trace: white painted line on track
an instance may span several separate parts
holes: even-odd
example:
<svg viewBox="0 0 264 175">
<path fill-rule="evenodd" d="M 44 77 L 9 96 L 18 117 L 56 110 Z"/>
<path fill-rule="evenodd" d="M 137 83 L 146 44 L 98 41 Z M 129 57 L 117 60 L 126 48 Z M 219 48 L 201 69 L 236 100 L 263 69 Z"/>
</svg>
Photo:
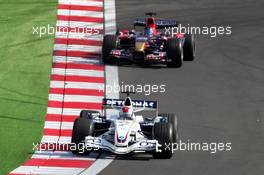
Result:
<svg viewBox="0 0 264 175">
<path fill-rule="evenodd" d="M 101 7 L 103 6 L 103 2 L 98 1 L 84 0 L 59 0 L 59 4 L 65 4 L 74 5 L 89 6 L 96 6 Z"/>
<path fill-rule="evenodd" d="M 46 129 L 60 129 L 61 125 L 61 122 L 46 121 L 44 127 Z M 66 129 L 65 127 L 64 129 Z"/>
<path fill-rule="evenodd" d="M 80 113 L 82 109 L 72 108 L 64 108 L 63 110 L 63 114 L 62 112 L 62 108 L 60 108 L 48 107 L 47 114 L 55 114 L 70 115 L 79 116 Z M 91 110 L 95 110 L 101 112 L 101 110 L 94 109 L 90 108 Z"/>
<path fill-rule="evenodd" d="M 115 4 L 115 0 L 105 0 L 104 8 L 105 14 L 105 34 L 115 34 L 116 32 L 116 15 Z M 116 66 L 106 65 L 105 68 L 105 80 L 107 85 L 110 86 L 114 87 L 114 85 L 119 85 L 118 67 Z M 106 98 L 111 98 L 118 99 L 119 97 L 119 92 L 112 91 L 114 92 L 107 92 L 106 94 Z M 111 110 L 109 110 L 106 111 L 108 116 L 113 115 L 118 115 L 119 113 L 118 111 L 109 109 Z"/>
<path fill-rule="evenodd" d="M 61 68 L 53 68 L 52 71 L 52 75 L 59 75 L 74 76 L 78 76 L 95 77 L 104 77 L 104 71 L 91 70 L 75 69 L 66 69 L 66 72 L 65 69 Z"/>
<path fill-rule="evenodd" d="M 66 81 L 68 82 L 60 81 L 51 81 L 50 86 L 52 88 L 69 88 L 86 89 L 92 89 L 104 91 L 104 83 L 95 83 L 79 82 L 70 82 Z M 65 84 L 66 82 L 66 86 Z"/>
<path fill-rule="evenodd" d="M 57 143 L 59 138 L 59 136 L 48 136 L 44 135 L 41 140 L 41 143 Z"/>
<path fill-rule="evenodd" d="M 61 122 L 61 129 L 72 129 L 73 127 L 74 122 Z"/>
<path fill-rule="evenodd" d="M 47 110 L 47 114 L 62 114 L 62 108 L 58 108 L 48 107 Z"/>
<path fill-rule="evenodd" d="M 44 127 L 46 129 L 72 129 L 73 127 L 73 122 L 60 122 L 50 121 L 46 121 Z"/>
<path fill-rule="evenodd" d="M 104 5 L 105 17 L 104 15 L 105 23 L 105 34 L 115 34 L 116 30 L 116 19 L 115 4 L 115 0 L 106 0 L 104 1 Z M 88 168 L 81 173 L 81 175 L 84 175 L 97 174 L 110 164 L 114 159 L 114 157 L 109 158 L 105 158 L 106 154 L 101 154 L 101 156 L 93 163 L 91 167 Z M 112 86 L 115 84 L 119 85 L 118 76 L 118 70 L 117 66 L 110 66 L 106 65 L 105 68 L 105 82 L 107 86 Z M 119 92 L 115 92 L 109 93 L 109 92 L 105 94 L 107 99 L 108 98 L 119 98 Z M 107 110 L 106 113 L 107 116 L 114 115 L 118 115 L 118 112 L 114 110 Z"/>
<path fill-rule="evenodd" d="M 116 13 L 115 4 L 115 0 L 105 0 L 104 8 L 105 14 L 105 34 L 115 34 L 116 30 Z"/>
<path fill-rule="evenodd" d="M 101 46 L 95 46 L 79 45 L 73 45 L 59 44 L 55 44 L 54 46 L 54 50 L 60 50 L 75 51 L 91 52 L 96 53 L 101 53 Z"/>
<path fill-rule="evenodd" d="M 34 174 L 51 175 L 76 175 L 80 173 L 80 172 L 84 170 L 84 168 L 75 168 L 57 167 L 53 167 L 29 166 L 21 166 L 19 167 L 10 173 L 13 174 L 28 174 L 26 175 Z"/>
<path fill-rule="evenodd" d="M 104 97 L 97 96 L 93 96 L 77 95 L 71 95 L 55 94 L 49 94 L 49 100 L 53 101 L 57 101 L 72 102 L 88 102 L 101 103 L 103 98 Z M 64 99 L 63 97 L 64 95 Z"/>
<path fill-rule="evenodd" d="M 49 159 L 49 158 L 53 159 L 57 159 L 74 160 L 89 160 L 93 161 L 96 160 L 96 157 L 79 156 L 76 155 L 69 151 L 36 151 L 32 156 L 32 158 L 45 159 Z"/>
<path fill-rule="evenodd" d="M 56 136 L 44 135 L 41 141 L 41 143 L 54 143 L 63 144 L 67 144 L 71 143 L 71 137 L 61 136 Z"/>
<path fill-rule="evenodd" d="M 82 175 L 92 175 L 97 174 L 101 171 L 106 167 L 113 161 L 114 157 L 111 157 L 104 153 L 102 153 L 98 159 L 92 164 L 93 165 L 81 173 L 79 174 Z"/>
<path fill-rule="evenodd" d="M 84 63 L 91 64 L 100 64 L 101 62 L 101 60 L 94 58 L 96 59 L 90 58 L 74 57 L 58 56 L 53 56 L 53 60 L 54 64 L 56 62 L 67 63 L 65 62 L 70 63 L 79 63 L 86 64 Z"/>
<path fill-rule="evenodd" d="M 64 144 L 71 143 L 71 137 L 60 136 L 58 142 L 60 144 Z"/>
<path fill-rule="evenodd" d="M 76 39 L 74 38 L 81 39 L 86 39 L 98 41 L 103 41 L 103 35 L 101 34 L 92 34 L 91 32 L 89 33 L 79 32 L 75 33 L 77 32 L 71 32 L 68 34 L 61 32 L 56 32 L 56 38 L 72 38 Z"/>
<path fill-rule="evenodd" d="M 70 21 L 58 20 L 56 24 L 57 27 L 70 27 L 75 28 L 73 27 L 77 28 L 75 27 L 84 28 L 90 28 L 103 29 L 103 23 L 89 22 L 84 22 L 74 21 Z M 62 28 L 61 31 L 63 31 Z"/>
<path fill-rule="evenodd" d="M 60 32 L 56 32 L 56 38 L 70 38 L 85 39 L 100 41 L 104 40 L 103 39 L 103 35 L 99 34 L 85 33 L 81 32 L 77 33 L 71 32 L 67 34 L 67 33 Z"/>
</svg>

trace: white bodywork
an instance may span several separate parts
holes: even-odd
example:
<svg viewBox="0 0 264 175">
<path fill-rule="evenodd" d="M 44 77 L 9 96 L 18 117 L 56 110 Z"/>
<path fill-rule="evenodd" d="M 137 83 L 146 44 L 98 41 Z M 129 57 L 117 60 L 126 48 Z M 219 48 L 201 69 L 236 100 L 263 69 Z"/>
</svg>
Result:
<svg viewBox="0 0 264 175">
<path fill-rule="evenodd" d="M 120 110 L 120 115 L 117 117 L 111 117 L 111 125 L 108 131 L 97 137 L 89 136 L 85 137 L 85 143 L 86 147 L 92 149 L 96 150 L 100 150 L 100 149 L 109 151 L 118 154 L 127 154 L 133 152 L 144 152 L 159 151 L 158 147 L 160 146 L 156 140 L 147 138 L 141 131 L 140 122 L 143 122 L 143 116 L 137 115 L 133 112 L 140 111 L 139 109 L 135 110 L 134 111 L 132 102 L 130 106 L 133 110 L 131 117 L 122 117 L 122 113 L 121 108 L 127 105 L 121 104 L 123 105 L 118 107 L 110 106 L 114 109 Z M 131 101 L 130 96 L 125 99 Z"/>
<path fill-rule="evenodd" d="M 85 143 L 86 147 L 95 149 L 96 150 L 101 149 L 105 150 L 110 151 L 117 154 L 127 154 L 133 152 L 139 152 L 154 151 L 158 150 L 158 146 L 159 146 L 158 142 L 155 140 L 150 140 L 145 137 L 140 131 L 141 131 L 140 126 L 137 120 L 116 119 L 118 120 L 113 121 L 113 125 L 107 132 L 103 134 L 98 137 L 87 136 L 85 139 Z"/>
</svg>

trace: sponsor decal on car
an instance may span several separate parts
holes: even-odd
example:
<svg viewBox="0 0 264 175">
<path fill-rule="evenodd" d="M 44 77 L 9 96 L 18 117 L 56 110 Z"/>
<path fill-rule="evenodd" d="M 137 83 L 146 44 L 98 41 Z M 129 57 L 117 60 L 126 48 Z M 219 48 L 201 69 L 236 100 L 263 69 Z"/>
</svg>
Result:
<svg viewBox="0 0 264 175">
<path fill-rule="evenodd" d="M 140 107 L 153 108 L 153 109 L 157 108 L 157 103 L 156 101 L 152 101 L 136 100 L 132 100 L 132 103 L 133 107 Z M 103 99 L 103 105 L 108 106 L 123 106 L 124 100 L 122 99 Z"/>
</svg>

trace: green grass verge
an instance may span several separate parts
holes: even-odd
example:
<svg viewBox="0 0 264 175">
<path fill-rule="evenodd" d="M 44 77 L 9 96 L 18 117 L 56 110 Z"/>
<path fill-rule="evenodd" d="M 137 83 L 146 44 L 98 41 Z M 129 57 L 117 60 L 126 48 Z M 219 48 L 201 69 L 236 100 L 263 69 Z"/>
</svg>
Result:
<svg viewBox="0 0 264 175">
<path fill-rule="evenodd" d="M 32 26 L 45 26 L 48 24 L 55 25 L 57 0 L 0 0 L 0 77 L 0 165 L 0 174 L 5 174 L 17 167 L 30 157 L 32 152 L 32 143 L 40 141 L 42 133 L 45 113 L 46 113 L 49 84 L 50 71 L 53 47 L 54 39 L 53 35 L 47 35 L 41 38 L 33 34 Z"/>
</svg>

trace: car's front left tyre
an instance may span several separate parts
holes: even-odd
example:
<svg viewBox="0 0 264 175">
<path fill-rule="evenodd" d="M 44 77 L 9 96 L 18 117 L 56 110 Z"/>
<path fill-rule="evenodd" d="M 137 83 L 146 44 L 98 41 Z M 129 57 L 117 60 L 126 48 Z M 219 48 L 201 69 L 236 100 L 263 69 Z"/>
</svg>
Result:
<svg viewBox="0 0 264 175">
<path fill-rule="evenodd" d="M 164 120 L 167 120 L 167 122 L 172 124 L 173 130 L 173 143 L 179 142 L 178 141 L 178 118 L 175 114 L 171 113 L 163 113 L 158 115 L 162 117 L 166 119 Z"/>
<path fill-rule="evenodd" d="M 167 64 L 168 67 L 174 67 L 178 68 L 182 66 L 183 58 L 183 51 L 182 44 L 180 40 L 176 38 L 172 38 L 168 39 L 168 40 L 166 44 L 167 54 L 168 61 Z"/>
<path fill-rule="evenodd" d="M 173 142 L 173 127 L 171 123 L 167 122 L 158 122 L 160 123 L 155 123 L 153 129 L 153 135 L 154 139 L 156 139 L 161 146 L 160 148 L 159 146 L 159 150 L 154 151 L 153 154 L 153 158 L 158 159 L 167 159 L 171 158 L 173 154 L 171 149 L 171 145 Z"/>
<path fill-rule="evenodd" d="M 195 50 L 196 48 L 194 35 L 190 34 L 185 34 L 185 39 L 183 47 L 183 56 L 184 54 L 183 60 L 186 61 L 193 61 L 195 58 Z"/>
</svg>

